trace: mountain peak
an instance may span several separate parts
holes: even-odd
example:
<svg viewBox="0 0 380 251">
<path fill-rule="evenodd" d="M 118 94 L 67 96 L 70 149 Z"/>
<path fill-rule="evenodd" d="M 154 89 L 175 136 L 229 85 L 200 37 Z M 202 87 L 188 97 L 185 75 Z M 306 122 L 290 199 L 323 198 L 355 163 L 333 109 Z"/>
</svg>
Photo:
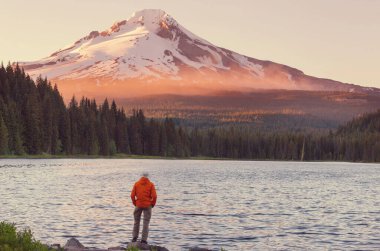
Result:
<svg viewBox="0 0 380 251">
<path fill-rule="evenodd" d="M 129 32 L 134 30 L 138 30 L 141 32 L 150 32 L 159 33 L 162 35 L 166 35 L 167 32 L 174 27 L 178 27 L 179 25 L 176 20 L 164 11 L 159 9 L 145 9 L 140 11 L 134 12 L 131 17 L 126 20 L 119 21 L 114 23 L 110 28 L 101 32 L 97 31 L 92 31 L 86 36 L 75 42 L 75 44 L 79 44 L 98 37 L 106 37 L 110 36 L 115 33 L 122 32 Z M 51 56 L 53 56 L 60 52 L 59 51 L 52 54 Z"/>
<path fill-rule="evenodd" d="M 166 12 L 160 9 L 142 9 L 144 10 L 137 11 L 132 14 L 131 18 L 135 18 L 139 19 L 140 18 L 147 19 L 156 18 L 154 19 L 159 19 L 164 16 L 169 14 L 166 13 Z"/>
<path fill-rule="evenodd" d="M 134 13 L 133 14 L 127 21 L 127 23 L 132 24 L 140 24 L 140 25 L 145 27 L 147 30 L 151 31 L 155 31 L 160 28 L 167 28 L 170 26 L 176 25 L 178 23 L 171 16 L 164 11 L 159 9 L 143 9 L 145 10 L 138 11 Z"/>
<path fill-rule="evenodd" d="M 123 29 L 129 31 L 135 29 L 142 29 L 151 32 L 157 32 L 163 29 L 169 30 L 170 28 L 179 26 L 175 19 L 168 14 L 164 11 L 159 9 L 145 9 L 140 11 L 134 12 L 131 17 L 126 20 L 116 22 L 107 30 L 100 33 L 104 36 L 121 31 Z M 93 36 L 90 36 L 91 39 Z"/>
</svg>

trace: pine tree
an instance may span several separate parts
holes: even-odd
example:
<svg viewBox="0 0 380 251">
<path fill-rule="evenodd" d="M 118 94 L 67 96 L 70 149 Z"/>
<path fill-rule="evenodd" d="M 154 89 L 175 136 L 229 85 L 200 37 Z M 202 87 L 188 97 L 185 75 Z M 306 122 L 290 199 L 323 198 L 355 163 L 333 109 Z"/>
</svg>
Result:
<svg viewBox="0 0 380 251">
<path fill-rule="evenodd" d="M 27 153 L 32 154 L 36 154 L 41 153 L 42 149 L 41 147 L 42 145 L 41 122 L 42 118 L 41 107 L 39 102 L 39 98 L 36 91 L 32 91 L 27 95 L 26 100 L 23 111 L 25 112 L 21 115 L 25 118 L 24 129 L 25 127 L 24 134 L 25 140 L 24 142 L 26 146 Z"/>
<path fill-rule="evenodd" d="M 160 126 L 160 130 L 159 145 L 159 152 L 160 156 L 168 156 L 168 141 L 166 131 L 165 125 L 164 124 Z"/>
<path fill-rule="evenodd" d="M 0 155 L 4 155 L 9 153 L 8 142 L 8 130 L 6 126 L 2 116 L 0 114 Z"/>
<path fill-rule="evenodd" d="M 80 121 L 78 104 L 75 97 L 72 97 L 72 98 L 69 104 L 68 110 L 68 114 L 69 116 L 67 120 L 67 125 L 69 128 L 67 132 L 71 133 L 68 135 L 70 143 L 69 147 L 70 147 L 67 152 L 69 154 L 76 154 L 80 153 L 79 148 L 80 150 L 79 144 L 80 146 L 80 136 L 79 132 L 80 126 Z"/>
</svg>

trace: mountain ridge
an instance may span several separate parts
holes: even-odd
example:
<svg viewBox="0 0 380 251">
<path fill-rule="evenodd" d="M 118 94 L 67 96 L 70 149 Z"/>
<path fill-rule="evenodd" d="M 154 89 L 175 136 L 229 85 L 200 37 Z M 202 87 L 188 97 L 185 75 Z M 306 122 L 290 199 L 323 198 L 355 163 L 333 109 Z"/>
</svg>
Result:
<svg viewBox="0 0 380 251">
<path fill-rule="evenodd" d="M 273 89 L 323 91 L 374 92 L 380 93 L 379 89 L 343 83 L 334 80 L 318 78 L 306 75 L 298 69 L 281 64 L 242 55 L 227 49 L 216 46 L 189 31 L 177 22 L 173 17 L 161 10 L 146 9 L 135 13 L 127 20 L 116 22 L 107 30 L 100 32 L 94 30 L 73 44 L 53 53 L 48 57 L 38 61 L 20 63 L 21 67 L 34 78 L 40 75 L 47 77 L 53 82 L 58 84 L 64 96 L 71 96 L 75 93 L 92 97 L 102 96 L 128 97 L 159 94 L 176 94 L 199 95 L 217 91 L 239 91 L 248 92 L 263 89 Z"/>
</svg>

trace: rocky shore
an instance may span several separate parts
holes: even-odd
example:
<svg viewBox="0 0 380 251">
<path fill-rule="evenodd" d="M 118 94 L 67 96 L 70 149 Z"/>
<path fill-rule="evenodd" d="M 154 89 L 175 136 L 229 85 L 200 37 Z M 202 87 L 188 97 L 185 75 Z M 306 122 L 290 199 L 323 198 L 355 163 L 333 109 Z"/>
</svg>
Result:
<svg viewBox="0 0 380 251">
<path fill-rule="evenodd" d="M 145 244 L 138 242 L 129 242 L 126 248 L 122 247 L 111 247 L 106 249 L 94 248 L 86 247 L 82 244 L 75 238 L 70 238 L 62 248 L 60 244 L 54 244 L 50 246 L 52 248 L 61 251 L 116 251 L 136 251 L 140 250 L 159 251 L 169 251 L 167 248 L 159 246 Z M 195 247 L 188 249 L 188 251 L 211 251 L 211 250 L 203 248 Z"/>
</svg>

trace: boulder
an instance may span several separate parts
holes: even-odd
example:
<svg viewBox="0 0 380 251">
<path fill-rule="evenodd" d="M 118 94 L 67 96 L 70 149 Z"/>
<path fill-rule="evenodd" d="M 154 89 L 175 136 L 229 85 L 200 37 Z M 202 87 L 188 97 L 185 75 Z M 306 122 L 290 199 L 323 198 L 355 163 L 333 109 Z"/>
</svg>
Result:
<svg viewBox="0 0 380 251">
<path fill-rule="evenodd" d="M 124 251 L 125 249 L 121 247 L 110 247 L 112 248 L 108 248 L 108 250 L 117 251 Z"/>
<path fill-rule="evenodd" d="M 86 248 L 75 238 L 73 237 L 69 239 L 64 246 L 64 250 L 67 251 L 78 251 Z"/>
<path fill-rule="evenodd" d="M 193 247 L 188 250 L 190 251 L 212 251 L 212 250 L 205 248 Z"/>
<path fill-rule="evenodd" d="M 83 245 L 75 238 L 70 238 L 66 243 L 64 247 L 63 247 L 65 251 L 125 251 L 125 248 L 119 247 L 112 247 L 107 249 L 87 248 Z M 139 242 L 129 242 L 127 248 L 131 248 L 134 247 L 139 249 L 139 250 L 160 251 L 170 251 L 164 247 L 157 246 L 153 245 L 144 244 Z"/>
<path fill-rule="evenodd" d="M 146 244 L 138 242 L 131 242 L 127 244 L 127 249 L 130 248 L 134 247 L 140 249 L 140 250 L 159 251 L 170 251 L 164 247 L 157 246 L 153 245 Z"/>
</svg>

